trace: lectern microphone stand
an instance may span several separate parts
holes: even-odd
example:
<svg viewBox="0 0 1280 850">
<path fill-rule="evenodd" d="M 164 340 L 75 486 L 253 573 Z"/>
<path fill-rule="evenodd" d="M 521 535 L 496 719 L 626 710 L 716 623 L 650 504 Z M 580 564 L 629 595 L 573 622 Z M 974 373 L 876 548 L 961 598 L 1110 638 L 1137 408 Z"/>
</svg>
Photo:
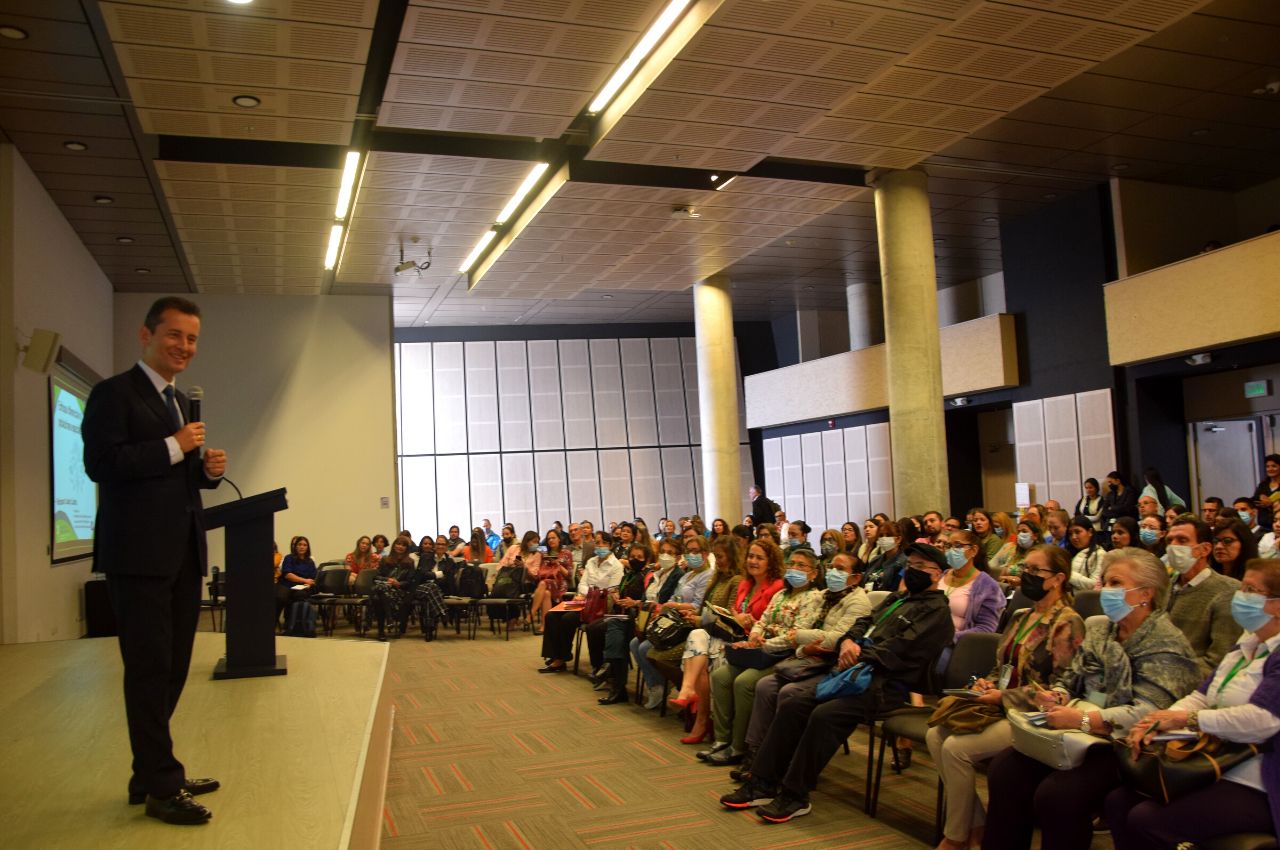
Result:
<svg viewBox="0 0 1280 850">
<path fill-rule="evenodd" d="M 287 509 L 286 489 L 281 488 L 209 508 L 204 513 L 207 530 L 225 528 L 225 591 L 227 599 L 225 618 L 226 654 L 216 665 L 212 678 L 223 679 L 287 674 L 286 656 L 275 654 L 276 621 L 277 617 L 274 575 L 274 513 Z"/>
</svg>

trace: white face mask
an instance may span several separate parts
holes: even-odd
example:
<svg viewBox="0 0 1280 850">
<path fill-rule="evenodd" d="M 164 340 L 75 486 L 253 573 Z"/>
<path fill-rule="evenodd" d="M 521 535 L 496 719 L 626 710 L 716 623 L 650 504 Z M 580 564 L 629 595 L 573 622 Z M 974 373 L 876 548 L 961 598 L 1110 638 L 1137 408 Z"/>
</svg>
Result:
<svg viewBox="0 0 1280 850">
<path fill-rule="evenodd" d="M 676 557 L 669 554 L 663 554 L 658 556 L 658 560 L 659 568 L 664 571 L 669 569 L 675 565 L 676 561 Z"/>
<path fill-rule="evenodd" d="M 881 537 L 876 539 L 876 545 L 881 552 L 886 552 L 891 550 L 897 546 L 897 538 L 893 537 Z"/>
<path fill-rule="evenodd" d="M 1169 567 L 1180 575 L 1185 574 L 1195 565 L 1198 559 L 1193 555 L 1191 546 L 1183 545 L 1169 545 L 1166 550 L 1166 561 Z"/>
</svg>

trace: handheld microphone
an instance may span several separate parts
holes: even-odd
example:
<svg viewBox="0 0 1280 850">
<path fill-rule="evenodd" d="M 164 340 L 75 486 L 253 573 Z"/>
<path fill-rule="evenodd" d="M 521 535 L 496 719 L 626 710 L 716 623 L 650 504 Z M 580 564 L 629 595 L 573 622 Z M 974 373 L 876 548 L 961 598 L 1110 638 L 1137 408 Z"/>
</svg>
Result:
<svg viewBox="0 0 1280 850">
<path fill-rule="evenodd" d="M 189 389 L 187 393 L 189 404 L 189 409 L 192 422 L 196 422 L 201 421 L 201 412 L 203 396 L 203 389 L 198 386 L 194 386 Z"/>
</svg>

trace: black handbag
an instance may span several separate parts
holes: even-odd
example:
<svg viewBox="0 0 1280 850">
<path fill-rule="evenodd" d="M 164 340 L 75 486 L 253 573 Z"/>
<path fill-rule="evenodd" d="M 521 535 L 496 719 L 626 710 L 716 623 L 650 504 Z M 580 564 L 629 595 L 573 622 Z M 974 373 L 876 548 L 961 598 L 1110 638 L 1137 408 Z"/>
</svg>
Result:
<svg viewBox="0 0 1280 850">
<path fill-rule="evenodd" d="M 656 617 L 652 618 L 646 628 L 645 635 L 647 640 L 656 650 L 670 650 L 684 641 L 693 629 L 685 620 L 682 614 L 676 610 L 668 609 L 663 611 Z"/>
<path fill-rule="evenodd" d="M 1120 772 L 1126 783 L 1144 795 L 1167 804 L 1173 800 L 1214 784 L 1228 771 L 1260 753 L 1257 745 L 1225 741 L 1202 732 L 1196 740 L 1176 740 L 1152 744 L 1135 753 L 1125 740 L 1113 741 Z"/>
<path fill-rule="evenodd" d="M 755 647 L 748 647 L 736 648 L 728 645 L 725 649 L 725 659 L 731 666 L 746 669 L 768 669 L 786 658 L 794 656 L 792 650 L 783 650 L 779 652 L 771 652 L 767 649 Z"/>
<path fill-rule="evenodd" d="M 731 614 L 712 610 L 714 620 L 705 628 L 711 636 L 731 643 L 746 640 L 749 635 Z"/>
</svg>

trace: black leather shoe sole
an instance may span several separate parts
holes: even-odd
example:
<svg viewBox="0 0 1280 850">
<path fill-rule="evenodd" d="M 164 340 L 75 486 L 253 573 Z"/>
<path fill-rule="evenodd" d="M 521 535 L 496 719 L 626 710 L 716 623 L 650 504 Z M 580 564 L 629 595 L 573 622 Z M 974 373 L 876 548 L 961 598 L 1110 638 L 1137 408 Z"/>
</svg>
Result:
<svg viewBox="0 0 1280 850">
<path fill-rule="evenodd" d="M 221 784 L 218 780 L 210 778 L 188 778 L 182 789 L 192 795 L 199 795 L 217 791 Z M 142 805 L 146 800 L 146 792 L 129 792 L 128 799 L 129 805 Z"/>
<path fill-rule="evenodd" d="M 629 701 L 627 693 L 623 690 L 598 699 L 598 705 L 610 705 L 624 703 Z"/>
<path fill-rule="evenodd" d="M 567 666 L 554 667 L 550 666 L 544 666 L 546 667 L 539 668 L 537 672 L 540 673 L 552 674 L 557 673 L 563 673 L 567 671 Z"/>
</svg>

